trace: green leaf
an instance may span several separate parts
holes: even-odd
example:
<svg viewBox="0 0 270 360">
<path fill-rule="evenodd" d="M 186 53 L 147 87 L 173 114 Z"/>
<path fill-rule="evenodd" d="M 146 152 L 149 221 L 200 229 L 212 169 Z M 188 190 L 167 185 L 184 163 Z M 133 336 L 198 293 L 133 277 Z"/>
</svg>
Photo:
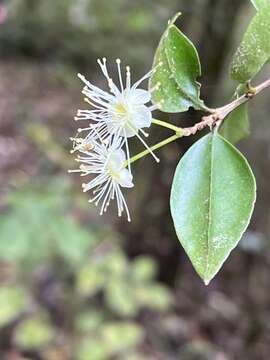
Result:
<svg viewBox="0 0 270 360">
<path fill-rule="evenodd" d="M 118 353 L 118 352 L 127 351 L 136 347 L 142 341 L 143 337 L 143 330 L 140 326 L 135 323 L 131 322 L 113 322 L 105 325 L 104 326 L 101 332 L 101 336 L 105 345 L 111 350 L 111 354 Z"/>
<path fill-rule="evenodd" d="M 149 284 L 146 286 L 142 286 L 136 289 L 136 295 L 141 305 L 146 306 L 152 309 L 160 311 L 168 310 L 170 307 L 173 301 L 172 302 L 172 297 L 168 289 L 165 287 L 161 285 L 155 285 Z"/>
<path fill-rule="evenodd" d="M 4 326 L 18 317 L 27 307 L 27 296 L 24 289 L 19 287 L 1 287 L 0 294 L 0 327 Z"/>
<path fill-rule="evenodd" d="M 180 13 L 179 13 L 170 22 L 165 32 L 162 37 L 156 52 L 153 66 L 155 70 L 150 80 L 150 89 L 155 89 L 152 93 L 152 100 L 161 111 L 174 113 L 187 111 L 191 107 L 198 109 L 204 109 L 205 107 L 202 100 L 200 100 L 200 85 L 196 80 L 201 74 L 201 67 L 198 54 L 193 44 L 174 24 Z"/>
<path fill-rule="evenodd" d="M 75 323 L 76 331 L 80 333 L 89 333 L 95 331 L 95 332 L 99 330 L 102 326 L 104 322 L 104 314 L 100 311 L 97 310 L 93 308 L 90 309 L 92 310 L 84 310 L 78 314 L 77 315 L 75 319 Z"/>
<path fill-rule="evenodd" d="M 52 341 L 54 336 L 53 329 L 46 316 L 37 316 L 25 320 L 21 323 L 19 325 L 16 329 L 15 336 L 15 341 L 16 345 L 22 348 L 31 349 L 39 349 L 47 344 Z"/>
<path fill-rule="evenodd" d="M 155 261 L 151 258 L 147 256 L 141 255 L 134 260 L 131 270 L 132 270 L 132 276 L 134 280 L 140 284 L 143 282 L 153 280 L 157 273 L 157 267 Z"/>
<path fill-rule="evenodd" d="M 269 0 L 251 0 L 252 3 L 257 10 L 264 6 L 268 3 L 269 3 Z"/>
<path fill-rule="evenodd" d="M 248 105 L 249 104 L 245 103 L 230 113 L 228 117 L 224 121 L 219 131 L 219 133 L 231 143 L 234 144 L 247 137 L 250 133 L 250 125 L 248 109 Z M 246 86 L 240 85 L 237 89 L 233 97 L 233 100 L 236 99 L 244 93 L 246 89 Z"/>
<path fill-rule="evenodd" d="M 233 58 L 231 66 L 231 77 L 239 82 L 244 83 L 251 79 L 260 71 L 263 66 L 270 58 L 270 3 L 269 1 L 262 6 L 252 20 L 244 36 L 242 41 Z"/>
<path fill-rule="evenodd" d="M 85 264 L 79 271 L 77 275 L 77 288 L 78 292 L 82 295 L 89 295 L 93 296 L 94 295 L 100 290 L 101 290 L 104 285 L 106 279 L 103 272 L 101 271 L 100 270 L 98 266 L 94 266 L 93 264 Z"/>
<path fill-rule="evenodd" d="M 135 316 L 139 310 L 140 304 L 136 297 L 136 290 L 133 285 L 128 283 L 128 280 L 120 279 L 116 280 L 116 279 L 110 281 L 107 285 L 105 289 L 105 300 L 107 305 L 111 311 L 121 316 Z"/>
<path fill-rule="evenodd" d="M 78 343 L 77 350 L 76 359 L 81 360 L 87 360 L 91 359 L 96 360 L 105 360 L 109 358 L 110 358 L 110 350 L 107 345 L 107 344 L 103 343 L 102 339 L 91 338 L 89 341 L 89 336 Z"/>
<path fill-rule="evenodd" d="M 174 177 L 171 194 L 171 211 L 177 235 L 197 272 L 207 285 L 214 276 L 215 276 L 230 253 L 232 249 L 236 246 L 249 223 L 254 206 L 256 195 L 256 183 L 249 165 L 241 153 L 221 136 L 216 133 L 206 135 L 191 147 L 178 164 Z"/>
</svg>

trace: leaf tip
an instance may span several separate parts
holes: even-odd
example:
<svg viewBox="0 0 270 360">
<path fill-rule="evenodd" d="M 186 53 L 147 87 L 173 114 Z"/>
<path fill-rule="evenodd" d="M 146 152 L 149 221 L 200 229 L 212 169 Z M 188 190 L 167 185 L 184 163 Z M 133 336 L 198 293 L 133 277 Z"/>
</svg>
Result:
<svg viewBox="0 0 270 360">
<path fill-rule="evenodd" d="M 210 284 L 211 279 L 203 279 L 204 284 L 207 286 Z"/>
<path fill-rule="evenodd" d="M 182 14 L 181 12 L 177 12 L 172 19 L 169 20 L 168 23 L 169 26 L 174 24 L 176 21 Z"/>
</svg>

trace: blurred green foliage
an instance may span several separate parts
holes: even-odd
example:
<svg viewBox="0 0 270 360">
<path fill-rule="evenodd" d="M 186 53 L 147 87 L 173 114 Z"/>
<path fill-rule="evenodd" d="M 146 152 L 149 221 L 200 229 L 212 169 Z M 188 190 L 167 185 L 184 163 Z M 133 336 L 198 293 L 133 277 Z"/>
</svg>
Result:
<svg viewBox="0 0 270 360">
<path fill-rule="evenodd" d="M 62 352 L 63 341 L 68 347 L 68 351 L 59 359 L 105 360 L 117 355 L 119 359 L 140 359 L 139 345 L 144 341 L 145 331 L 138 321 L 138 316 L 143 308 L 154 311 L 168 311 L 172 304 L 172 296 L 168 289 L 156 281 L 157 269 L 155 261 L 147 256 L 140 256 L 131 261 L 122 250 L 118 236 L 111 231 L 94 226 L 90 228 L 82 227 L 74 219 L 75 212 L 80 208 L 80 200 L 70 203 L 70 186 L 64 178 L 56 178 L 38 186 L 15 191 L 9 194 L 5 211 L 0 220 L 0 263 L 13 269 L 12 276 L 5 279 L 5 284 L 0 289 L 0 333 L 8 327 L 12 327 L 12 344 L 23 352 L 37 353 L 43 359 L 55 359 L 49 355 L 53 353 L 52 348 Z M 56 286 L 56 299 L 47 299 L 46 294 L 49 286 L 51 297 L 54 292 Z M 65 318 L 59 324 L 56 320 L 62 312 Z M 61 310 L 56 307 L 61 303 Z"/>
<path fill-rule="evenodd" d="M 68 220 L 66 208 L 69 207 L 67 193 L 67 183 L 61 178 L 49 184 L 42 192 L 36 191 L 32 188 L 27 188 L 20 192 L 10 193 L 8 201 L 12 211 L 2 215 L 0 226 L 1 237 L 0 248 L 1 258 L 5 260 L 11 260 L 23 266 L 44 263 L 54 256 L 61 256 L 71 266 L 79 264 L 87 257 L 87 252 L 92 247 L 96 245 L 97 241 L 95 235 L 83 229 L 70 218 Z"/>
<path fill-rule="evenodd" d="M 26 294 L 23 288 L 18 286 L 13 288 L 11 287 L 1 287 L 0 298 L 0 326 L 2 327 L 8 324 L 14 320 L 20 312 L 21 313 L 25 308 L 26 304 Z"/>
<path fill-rule="evenodd" d="M 16 327 L 14 335 L 14 341 L 16 345 L 20 348 L 34 349 L 39 350 L 44 346 L 52 342 L 54 334 L 52 327 L 47 317 L 41 314 L 37 314 L 39 315 L 30 317 L 23 321 Z"/>
<path fill-rule="evenodd" d="M 75 184 L 70 188 L 66 179 L 53 177 L 75 166 L 67 152 L 70 146 L 68 139 L 76 130 L 70 119 L 80 103 L 79 86 L 75 76 L 77 70 L 88 74 L 93 82 L 103 82 L 95 59 L 106 55 L 109 67 L 118 56 L 131 66 L 134 78 L 141 76 L 151 65 L 155 48 L 169 18 L 178 11 L 182 11 L 181 28 L 199 47 L 205 73 L 209 76 L 204 83 L 204 92 L 214 105 L 214 94 L 222 104 L 225 89 L 230 96 L 232 85 L 224 82 L 222 91 L 214 91 L 220 86 L 216 81 L 228 72 L 225 58 L 230 50 L 234 20 L 241 28 L 249 16 L 246 11 L 249 1 L 172 0 L 168 2 L 161 0 L 2 0 L 0 7 L 7 9 L 7 16 L 0 26 L 1 80 L 0 132 L 1 158 L 1 201 L 6 190 L 11 192 L 8 197 L 6 207 L 1 203 L 0 230 L 0 335 L 0 360 L 76 360 L 83 357 L 90 360 L 112 358 L 117 360 L 184 359 L 269 359 L 268 317 L 269 301 L 269 255 L 264 247 L 254 258 L 254 250 L 249 251 L 248 257 L 238 254 L 216 286 L 205 293 L 200 284 L 191 277 L 190 268 L 175 250 L 170 250 L 167 245 L 174 244 L 167 226 L 166 188 L 171 180 L 166 169 L 173 164 L 177 151 L 173 147 L 164 152 L 165 159 L 159 167 L 143 165 L 136 170 L 142 173 L 146 168 L 148 176 L 137 176 L 135 203 L 140 214 L 125 231 L 126 240 L 122 242 L 118 234 L 104 228 L 104 219 L 94 217 L 86 197 L 78 198 Z M 158 270 L 164 279 L 172 279 L 176 261 L 178 265 L 174 291 L 177 297 L 176 311 L 156 311 L 155 302 L 169 303 L 172 296 L 164 286 L 158 296 L 152 295 L 160 285 L 155 279 Z M 254 155 L 254 163 L 261 159 L 258 171 L 263 175 L 267 166 L 266 146 L 269 138 L 266 127 L 257 127 L 258 142 L 250 142 L 250 154 Z M 257 217 L 256 230 L 252 236 L 252 245 L 269 225 L 268 196 L 263 196 Z M 83 276 L 84 272 L 96 273 L 94 268 L 100 267 L 107 277 L 108 268 L 122 267 L 122 263 L 104 265 L 103 259 L 119 258 L 119 249 L 125 263 L 122 270 L 114 270 L 104 282 L 104 273 L 99 279 Z M 118 289 L 114 299 L 121 293 L 120 304 L 134 295 L 137 303 L 128 305 L 136 315 L 125 315 L 126 311 L 108 302 L 109 287 Z M 239 316 L 230 313 L 222 303 L 211 307 L 216 291 L 232 306 L 238 308 Z M 141 255 L 131 260 L 124 254 L 125 248 L 134 254 L 149 252 L 157 254 L 159 263 Z M 267 97 L 260 97 L 261 102 L 255 111 L 260 123 L 267 118 L 261 109 L 267 109 Z M 116 351 L 112 339 L 108 347 L 104 345 L 104 338 L 120 336 L 121 349 Z M 28 179 L 29 186 L 18 191 L 11 190 Z M 269 181 L 263 181 L 265 194 L 269 187 Z M 108 337 L 106 327 L 117 335 Z M 151 307 L 147 306 L 146 296 L 152 299 Z M 241 6 L 242 18 L 235 18 Z M 82 275 L 86 284 L 79 284 Z M 123 329 L 131 334 L 124 337 Z M 149 202 L 152 193 L 154 202 Z M 165 221 L 156 221 L 162 216 Z"/>
<path fill-rule="evenodd" d="M 152 36 L 159 33 L 160 27 L 157 17 L 160 13 L 165 21 L 171 14 L 165 5 L 157 4 L 154 0 L 134 2 L 123 0 L 115 0 L 111 2 L 104 0 L 60 0 L 56 2 L 52 0 L 43 1 L 39 0 L 10 0 L 7 4 L 9 12 L 9 20 L 2 28 L 0 34 L 0 51 L 9 54 L 15 53 L 40 56 L 44 59 L 58 58 L 70 62 L 82 63 L 90 65 L 96 61 L 96 57 L 112 55 L 118 57 L 123 45 L 132 39 L 133 45 L 122 52 L 137 63 L 141 60 L 145 62 L 145 55 L 153 50 L 146 45 L 152 44 Z M 142 35 L 144 36 L 144 43 L 139 40 Z M 110 41 L 113 36 L 114 42 Z"/>
</svg>

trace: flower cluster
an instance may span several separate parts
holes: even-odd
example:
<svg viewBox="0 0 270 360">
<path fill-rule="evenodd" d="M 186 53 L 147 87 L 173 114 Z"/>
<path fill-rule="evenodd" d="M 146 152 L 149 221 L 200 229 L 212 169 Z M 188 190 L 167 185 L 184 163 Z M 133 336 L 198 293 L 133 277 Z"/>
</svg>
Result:
<svg viewBox="0 0 270 360">
<path fill-rule="evenodd" d="M 101 206 L 100 215 L 106 212 L 111 200 L 116 199 L 119 217 L 125 211 L 130 222 L 130 216 L 127 204 L 124 198 L 121 188 L 129 188 L 133 187 L 129 146 L 129 139 L 136 136 L 158 162 L 159 161 L 143 139 L 149 135 L 142 129 L 150 127 L 152 120 L 152 111 L 156 109 L 155 105 L 147 105 L 151 99 L 151 90 L 147 91 L 138 88 L 144 80 L 148 79 L 154 70 L 148 73 L 132 85 L 130 69 L 127 65 L 125 85 L 122 76 L 120 59 L 116 60 L 119 82 L 119 87 L 114 82 L 108 73 L 105 57 L 97 62 L 108 83 L 109 91 L 104 91 L 90 82 L 82 75 L 77 74 L 85 85 L 82 92 L 85 96 L 85 102 L 92 108 L 88 109 L 78 110 L 75 120 L 87 121 L 87 127 L 77 129 L 79 133 L 86 133 L 85 137 L 72 138 L 73 144 L 73 152 L 80 152 L 75 160 L 81 163 L 79 169 L 69 171 L 72 172 L 80 172 L 82 177 L 90 175 L 93 177 L 89 182 L 81 184 L 84 192 L 92 190 L 94 196 L 89 201 Z"/>
</svg>

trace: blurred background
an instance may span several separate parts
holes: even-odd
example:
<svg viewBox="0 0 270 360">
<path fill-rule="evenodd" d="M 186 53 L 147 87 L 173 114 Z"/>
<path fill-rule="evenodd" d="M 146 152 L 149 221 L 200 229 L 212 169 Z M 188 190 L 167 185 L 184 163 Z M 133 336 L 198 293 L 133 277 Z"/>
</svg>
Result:
<svg viewBox="0 0 270 360">
<path fill-rule="evenodd" d="M 69 153 L 71 146 L 69 138 L 75 135 L 77 124 L 72 120 L 78 108 L 84 108 L 81 93 L 82 85 L 76 77 L 78 71 L 84 74 L 93 82 L 106 89 L 106 84 L 96 62 L 97 58 L 106 56 L 112 73 L 116 73 L 115 59 L 120 57 L 125 64 L 131 65 L 133 79 L 139 78 L 151 68 L 154 53 L 169 18 L 179 11 L 184 14 L 177 22 L 198 48 L 202 64 L 202 96 L 211 107 L 226 103 L 234 91 L 235 85 L 228 77 L 229 62 L 246 26 L 255 12 L 248 0 L 137 0 L 0 0 L 0 302 L 0 359 L 75 360 L 193 360 L 270 359 L 270 249 L 269 126 L 269 94 L 264 93 L 251 104 L 251 136 L 239 144 L 254 169 L 258 183 L 258 200 L 252 221 L 240 244 L 227 261 L 222 270 L 207 288 L 197 276 L 177 240 L 169 213 L 169 192 L 174 170 L 179 159 L 195 139 L 180 140 L 158 152 L 161 162 L 158 166 L 149 156 L 134 165 L 135 187 L 126 193 L 133 220 L 129 225 L 124 218 L 118 220 L 113 207 L 102 219 L 95 208 L 88 204 L 88 196 L 81 194 L 80 176 L 67 174 L 67 169 L 77 167 Z M 190 112 L 167 117 L 178 125 L 187 126 L 197 122 L 201 113 Z M 147 143 L 152 144 L 168 135 L 153 126 Z M 266 67 L 256 81 L 268 77 L 270 68 Z M 133 153 L 142 147 L 134 142 Z M 162 120 L 166 114 L 156 114 Z"/>
</svg>

